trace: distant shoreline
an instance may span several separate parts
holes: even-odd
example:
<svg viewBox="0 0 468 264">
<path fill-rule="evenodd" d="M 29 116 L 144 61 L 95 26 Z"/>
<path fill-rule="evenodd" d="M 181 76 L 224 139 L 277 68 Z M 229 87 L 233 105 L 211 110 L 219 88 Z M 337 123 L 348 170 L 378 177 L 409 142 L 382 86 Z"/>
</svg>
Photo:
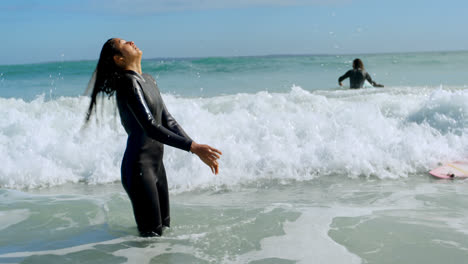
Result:
<svg viewBox="0 0 468 264">
<path fill-rule="evenodd" d="M 452 50 L 430 51 L 416 51 L 394 52 L 385 52 L 377 53 L 379 52 L 367 53 L 342 53 L 330 54 L 326 53 L 322 54 L 275 54 L 253 55 L 227 56 L 200 56 L 178 57 L 164 57 L 146 58 L 142 61 L 172 60 L 186 60 L 218 58 L 228 59 L 231 58 L 259 58 L 266 57 L 264 58 L 281 57 L 300 57 L 315 56 L 319 57 L 321 56 L 325 57 L 336 56 L 376 56 L 380 55 L 405 54 L 421 54 L 428 53 L 426 54 L 443 53 L 459 53 L 468 52 L 468 48 L 467 50 Z M 54 61 L 47 61 L 26 63 L 10 64 L 0 64 L 0 67 L 17 66 L 22 66 L 46 64 L 66 63 L 79 62 L 97 62 L 97 58 L 95 59 L 72 60 Z"/>
</svg>

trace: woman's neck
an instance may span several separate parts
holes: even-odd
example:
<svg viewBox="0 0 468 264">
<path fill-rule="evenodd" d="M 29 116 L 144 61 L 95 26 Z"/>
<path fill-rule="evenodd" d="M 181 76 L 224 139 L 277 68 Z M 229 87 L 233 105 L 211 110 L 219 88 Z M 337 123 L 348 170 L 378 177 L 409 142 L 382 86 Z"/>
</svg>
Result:
<svg viewBox="0 0 468 264">
<path fill-rule="evenodd" d="M 127 64 L 124 69 L 126 70 L 130 70 L 139 73 L 140 75 L 142 74 L 141 63 L 141 59 L 137 60 L 134 60 L 136 61 Z"/>
<path fill-rule="evenodd" d="M 125 70 L 129 70 L 139 73 L 140 75 L 142 74 L 141 65 L 142 64 L 133 64 L 135 65 L 131 64 L 133 65 L 127 65 L 125 68 Z"/>
</svg>

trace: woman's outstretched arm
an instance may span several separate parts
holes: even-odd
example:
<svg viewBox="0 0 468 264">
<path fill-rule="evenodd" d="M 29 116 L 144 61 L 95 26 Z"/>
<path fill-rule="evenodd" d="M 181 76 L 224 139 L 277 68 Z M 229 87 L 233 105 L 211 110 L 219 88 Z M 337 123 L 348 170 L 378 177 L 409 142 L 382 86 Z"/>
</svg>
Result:
<svg viewBox="0 0 468 264">
<path fill-rule="evenodd" d="M 175 133 L 190 140 L 192 140 L 175 119 L 169 112 L 166 106 L 163 102 L 162 119 L 163 126 Z"/>
<path fill-rule="evenodd" d="M 346 72 L 343 76 L 339 77 L 338 82 L 341 87 L 343 85 L 342 82 L 344 80 L 350 76 L 351 70 L 350 70 Z"/>
<path fill-rule="evenodd" d="M 163 107 L 162 118 L 163 125 L 170 130 L 175 133 L 188 139 L 192 141 L 190 151 L 195 154 L 207 165 L 208 165 L 214 174 L 218 174 L 219 170 L 219 165 L 217 161 L 222 153 L 222 152 L 208 145 L 200 144 L 194 142 L 182 128 L 169 112 L 164 103 Z"/>
<path fill-rule="evenodd" d="M 369 73 L 366 73 L 366 80 L 375 87 L 384 87 L 384 85 L 376 83 L 377 82 L 373 81 Z"/>
<path fill-rule="evenodd" d="M 137 82 L 132 80 L 130 87 L 125 87 L 128 106 L 130 110 L 142 128 L 148 136 L 162 143 L 184 150 L 189 151 L 193 140 L 184 137 L 173 132 L 166 128 L 161 124 L 156 121 L 149 108 L 144 97 L 143 92 L 140 86 Z"/>
</svg>

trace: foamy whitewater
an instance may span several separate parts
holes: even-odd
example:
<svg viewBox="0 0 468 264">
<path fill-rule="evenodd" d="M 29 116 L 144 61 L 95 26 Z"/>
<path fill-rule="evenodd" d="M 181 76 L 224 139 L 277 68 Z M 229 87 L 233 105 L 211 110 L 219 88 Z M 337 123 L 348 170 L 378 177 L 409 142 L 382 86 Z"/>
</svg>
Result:
<svg viewBox="0 0 468 264">
<path fill-rule="evenodd" d="M 161 238 L 139 238 L 129 201 L 120 183 L 120 167 L 127 136 L 120 123 L 113 99 L 104 99 L 96 118 L 84 127 L 84 114 L 89 104 L 89 97 L 82 96 L 96 62 L 63 62 L 29 65 L 0 66 L 0 263 L 252 263 L 439 263 L 450 258 L 455 263 L 464 263 L 468 257 L 468 182 L 464 180 L 443 181 L 434 179 L 427 172 L 445 162 L 465 159 L 468 155 L 468 83 L 466 79 L 468 52 L 360 55 L 373 78 L 387 87 L 352 90 L 337 87 L 337 78 L 348 70 L 355 56 L 289 56 L 146 60 L 142 68 L 157 79 L 169 111 L 196 142 L 211 144 L 223 152 L 219 175 L 215 175 L 194 155 L 166 146 L 165 163 L 171 192 L 172 226 Z"/>
</svg>

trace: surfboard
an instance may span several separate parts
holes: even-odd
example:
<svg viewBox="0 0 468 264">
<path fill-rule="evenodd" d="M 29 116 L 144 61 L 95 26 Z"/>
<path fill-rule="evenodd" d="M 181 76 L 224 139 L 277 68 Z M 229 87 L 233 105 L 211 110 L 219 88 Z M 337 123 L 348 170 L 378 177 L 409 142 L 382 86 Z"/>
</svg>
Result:
<svg viewBox="0 0 468 264">
<path fill-rule="evenodd" d="M 456 162 L 447 163 L 442 166 L 429 171 L 429 173 L 435 177 L 441 178 L 444 179 L 467 178 L 468 176 L 468 161 L 454 161 Z"/>
</svg>

